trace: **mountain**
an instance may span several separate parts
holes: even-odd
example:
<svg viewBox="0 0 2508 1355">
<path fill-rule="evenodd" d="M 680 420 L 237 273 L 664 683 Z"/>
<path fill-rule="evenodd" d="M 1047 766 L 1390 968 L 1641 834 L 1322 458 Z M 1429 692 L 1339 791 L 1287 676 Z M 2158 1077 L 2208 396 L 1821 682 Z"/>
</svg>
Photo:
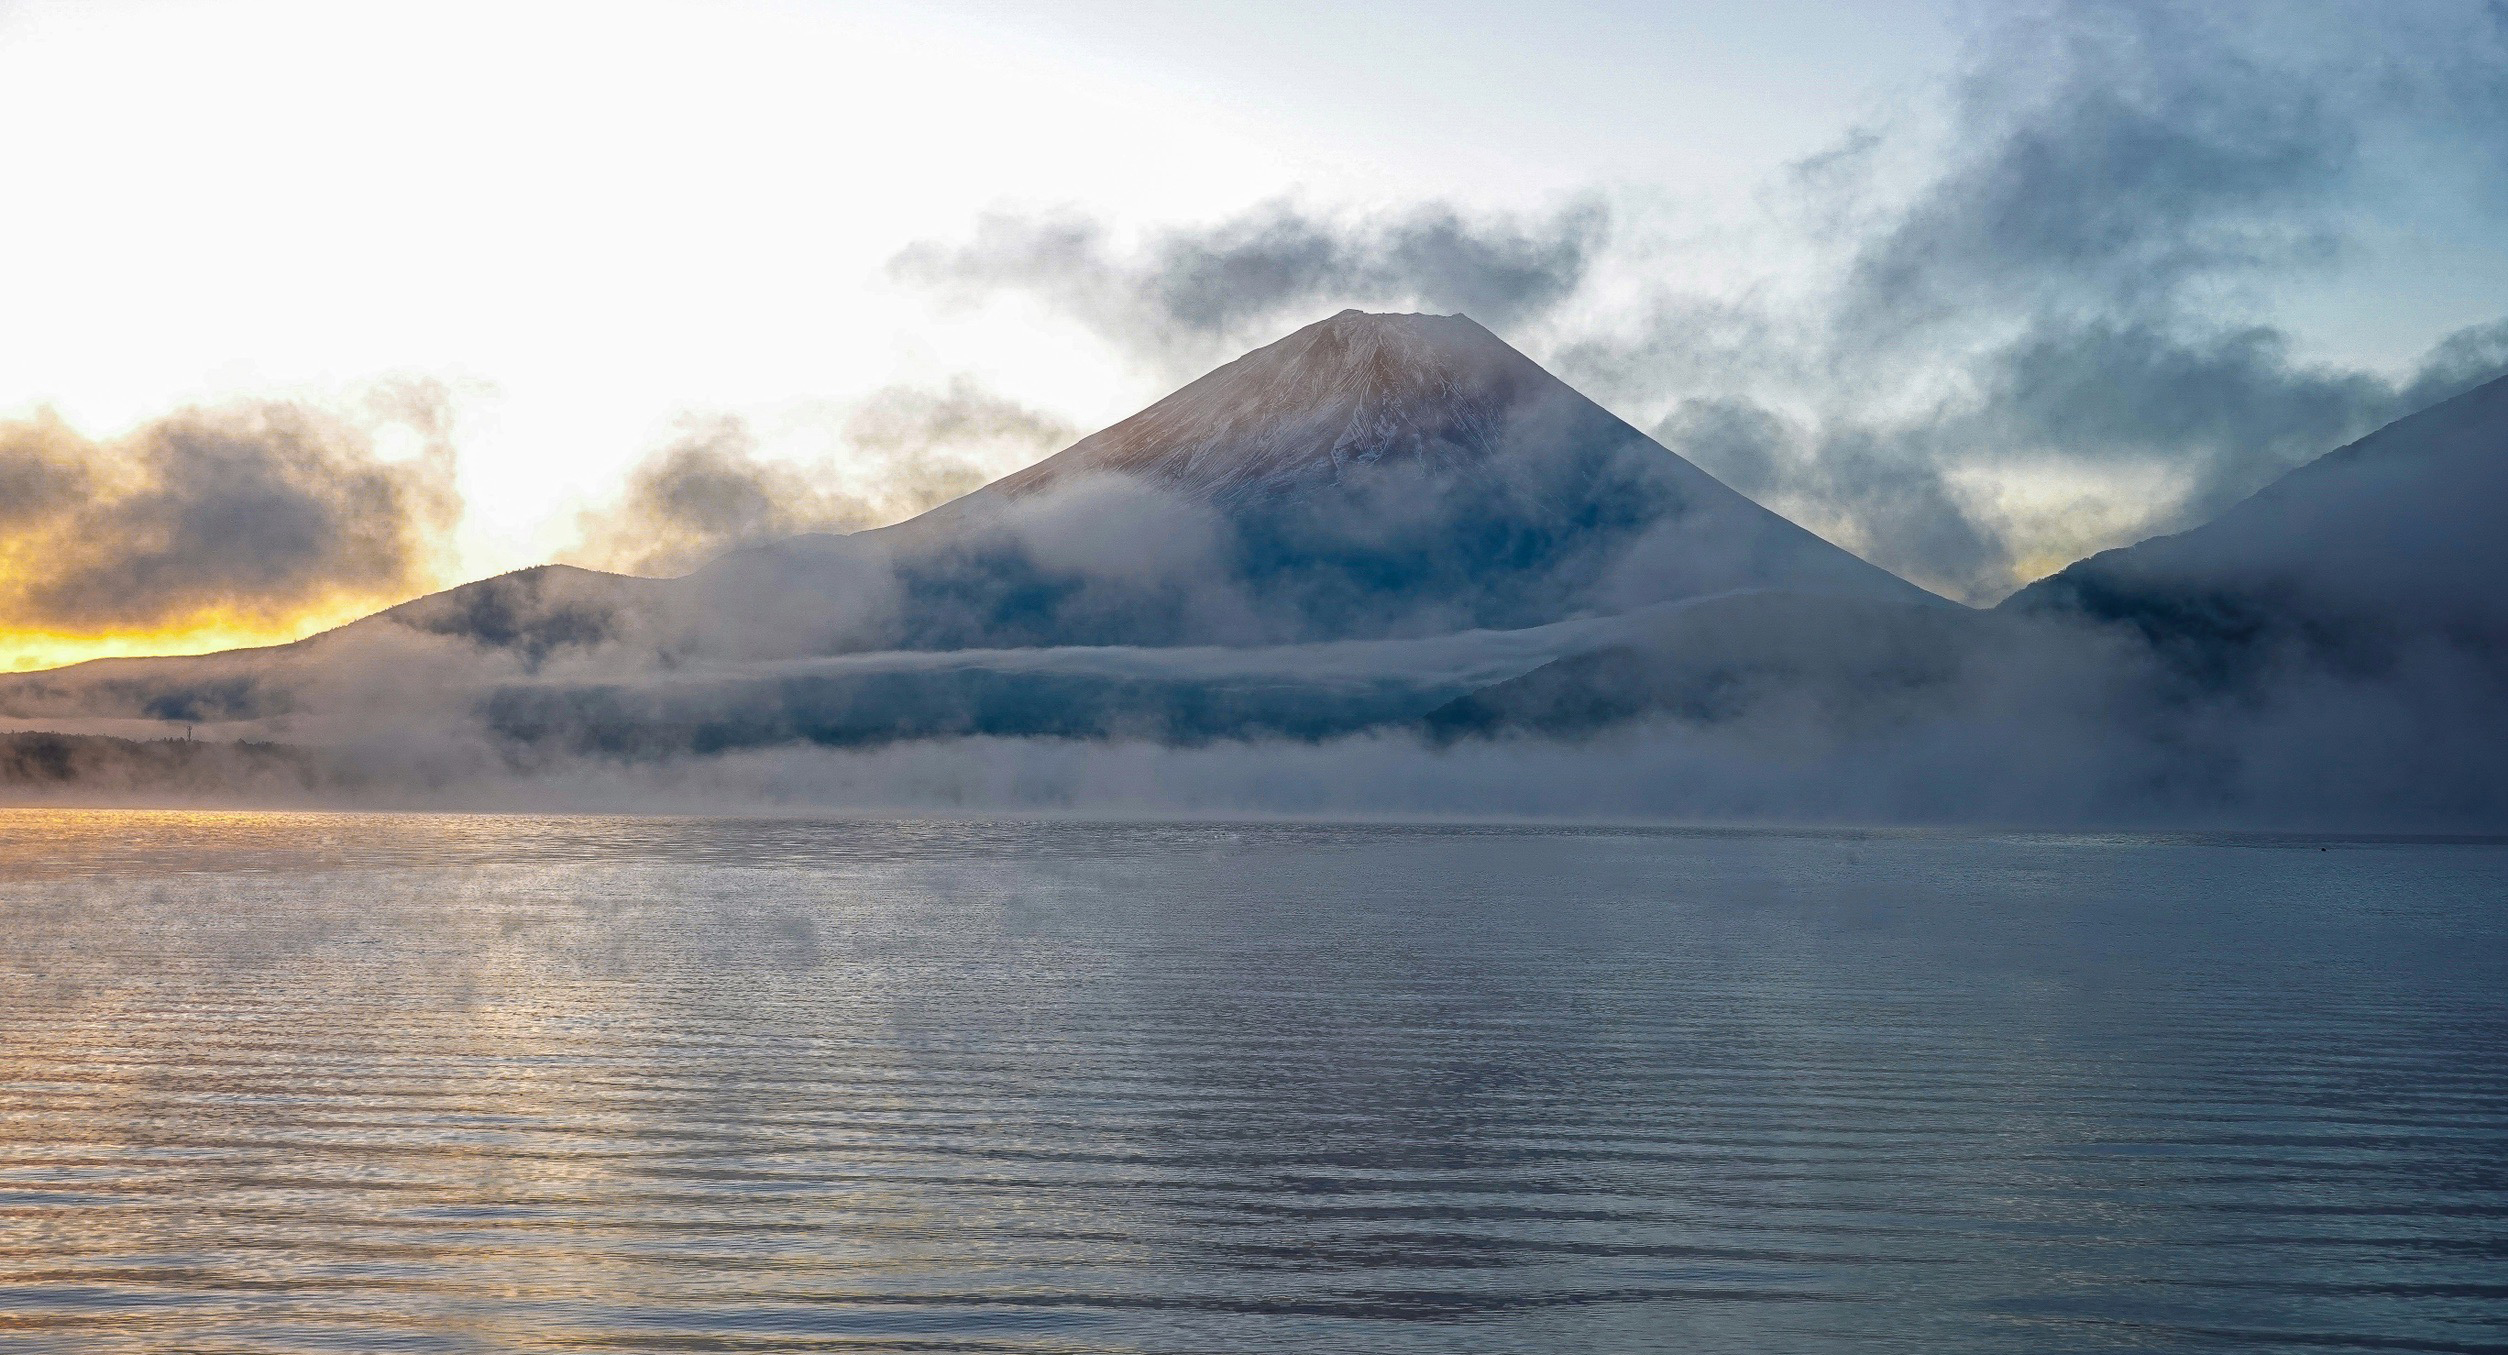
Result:
<svg viewBox="0 0 2508 1355">
<path fill-rule="evenodd" d="M 1482 326 L 1461 315 L 1371 314 L 1350 309 L 1239 358 L 1061 453 L 988 486 L 994 496 L 1028 496 L 1090 475 L 1119 474 L 1209 503 L 1249 507 L 1363 488 L 1371 476 L 1411 469 L 1432 480 L 1516 479 L 1530 466 L 1554 465 L 1599 471 L 1617 450 L 1644 446 L 1680 489 L 1720 509 L 1719 484 L 1577 393 Z M 1573 493 L 1572 483 L 1550 482 L 1542 487 Z"/>
<path fill-rule="evenodd" d="M 2006 813 L 2033 800 L 2060 813 L 2164 819 L 2497 827 L 2508 820 L 2508 440 L 2508 380 L 2499 380 L 2408 417 L 2291 472 L 2204 526 L 2085 559 L 1983 613 L 1845 595 L 1709 598 L 1673 606 L 1623 638 L 1504 679 L 1431 710 L 1420 727 L 1438 741 L 1504 736 L 1584 740 L 1646 722 L 1683 739 L 1737 749 L 1757 776 L 1809 757 L 1828 775 L 1883 781 L 1890 805 L 1930 804 L 1959 816 Z"/>
<path fill-rule="evenodd" d="M 1372 315 L 1349 310 L 1250 353 L 1055 456 L 903 524 L 847 536 L 804 536 L 731 553 L 674 584 L 669 601 L 633 624 L 609 627 L 675 659 L 766 660 L 850 653 L 1083 646 L 1272 645 L 1519 629 L 1727 591 L 1770 588 L 1938 603 L 1937 599 L 1752 503 L 1576 392 L 1464 316 Z M 560 648 L 576 616 L 531 632 L 532 643 Z"/>
<path fill-rule="evenodd" d="M 849 536 L 804 536 L 732 552 L 683 578 L 651 581 L 550 565 L 454 588 L 294 645 L 186 659 L 122 660 L 0 680 L 0 716 L 223 722 L 229 734 L 296 739 L 388 721 L 460 720 L 509 742 L 640 753 L 797 740 L 843 744 L 945 734 L 1133 734 L 1174 741 L 1270 732 L 1312 736 L 1407 720 L 1474 687 L 1596 642 L 1590 623 L 1704 595 L 1775 590 L 1949 606 L 1744 498 L 1590 401 L 1468 318 L 1346 312 L 1243 356 L 1065 451 L 911 521 Z"/>
<path fill-rule="evenodd" d="M 347 625 L 291 643 L 198 655 L 101 659 L 54 670 L 0 676 L 0 717 L 59 722 L 153 721 L 168 724 L 265 721 L 297 715 L 329 697 L 352 701 L 392 699 L 414 687 L 460 687 L 493 670 L 528 670 L 555 656 L 585 652 L 650 634 L 655 618 L 669 609 L 672 582 L 621 576 L 563 565 L 546 565 L 491 577 L 404 603 Z"/>
<path fill-rule="evenodd" d="M 1024 794 L 1029 768 L 1081 757 L 1088 785 L 1135 787 L 1234 768 L 1259 783 L 1285 767 L 1403 789 L 1475 774 L 1504 783 L 1488 803 L 1541 810 L 1547 775 L 1624 793 L 1631 812 L 1870 819 L 2498 829 L 2508 814 L 2508 381 L 2478 388 L 2300 468 L 2205 526 L 2082 561 L 1983 613 L 1949 604 L 1814 537 L 1708 477 L 1466 319 L 1347 312 L 1251 353 L 1049 459 L 906 523 L 848 536 L 803 536 L 731 552 L 681 579 L 640 579 L 550 565 L 450 589 L 290 646 L 0 676 L 0 788 L 251 786 L 277 800 L 409 787 L 634 783 L 633 763 L 671 763 L 659 783 L 793 765 L 809 778 L 972 776 L 971 796 Z M 688 756 L 781 745 L 845 747 L 984 738 L 1058 740 L 1014 755 L 974 741 L 848 762 L 679 765 Z M 1383 736 L 1310 753 L 1277 746 L 1363 732 L 1421 734 L 1441 755 Z M 1139 745 L 1204 746 L 1169 764 Z M 164 740 L 193 722 L 211 752 Z"/>
<path fill-rule="evenodd" d="M 760 604 L 793 619 L 797 591 L 895 589 L 849 638 L 812 634 L 816 650 L 1074 644 L 1263 644 L 1523 627 L 1740 588 L 1782 588 L 1920 600 L 1931 597 L 1744 498 L 1581 395 L 1464 316 L 1374 315 L 1349 310 L 1248 354 L 1053 457 L 907 523 L 855 536 L 783 542 L 716 562 L 690 580 L 718 618 Z"/>
<path fill-rule="evenodd" d="M 2508 666 L 2508 458 L 2508 378 L 2501 378 L 2405 418 L 2289 473 L 2199 528 L 2094 555 L 2016 593 L 1998 608 L 2005 613 L 2082 618 L 2127 627 L 2187 669 L 2220 681 L 2250 681 L 2277 663 L 2296 661 L 2347 671 L 2376 672 L 2406 653 L 2432 644 Z"/>
</svg>

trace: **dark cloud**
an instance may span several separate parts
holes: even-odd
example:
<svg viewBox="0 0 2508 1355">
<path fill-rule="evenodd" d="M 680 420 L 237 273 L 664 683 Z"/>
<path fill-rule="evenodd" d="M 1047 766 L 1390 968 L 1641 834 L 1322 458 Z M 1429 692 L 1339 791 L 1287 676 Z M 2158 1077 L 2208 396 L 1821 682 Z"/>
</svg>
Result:
<svg viewBox="0 0 2508 1355">
<path fill-rule="evenodd" d="M 1347 306 L 1460 311 L 1500 327 L 1540 316 L 1576 291 L 1605 235 L 1608 214 L 1598 204 L 1580 204 L 1541 220 L 1471 216 L 1437 203 L 1395 216 L 1343 220 L 1275 202 L 1208 227 L 1167 230 L 1127 247 L 1103 224 L 1086 216 L 987 215 L 966 244 L 919 242 L 894 257 L 892 275 L 969 298 L 1007 290 L 1032 293 L 1118 343 L 1161 363 L 1191 360 L 1269 329 L 1289 315 L 1301 319 Z"/>
<path fill-rule="evenodd" d="M 2320 452 L 2393 395 L 2387 384 L 2361 373 L 2299 366 L 2290 359 L 2288 336 L 2268 327 L 2255 327 L 2202 336 L 2182 336 L 2143 325 L 2097 322 L 2074 328 L 2041 330 L 1994 354 L 1983 404 L 1994 423 L 1966 435 L 1977 442 L 2019 447 L 2061 445 L 2080 456 L 2138 458 L 2185 448 L 2205 449 L 2211 459 L 2268 470 Z"/>
<path fill-rule="evenodd" d="M 94 477 L 93 447 L 56 417 L 47 413 L 30 420 L 0 425 L 0 531 L 38 526 L 69 511 L 84 498 Z M 12 556 L 20 544 L 12 541 Z"/>
<path fill-rule="evenodd" d="M 1654 429 L 1654 436 L 1737 490 L 1763 502 L 1783 492 L 1794 475 L 1800 432 L 1774 413 L 1744 398 L 1703 398 L 1684 401 Z"/>
<path fill-rule="evenodd" d="M 1951 163 L 1894 221 L 1859 250 L 1845 316 L 1848 335 L 1865 342 L 1982 307 L 2089 305 L 2103 312 L 2171 308 L 2190 287 L 2238 271 L 2288 267 L 2332 255 L 2340 237 L 2333 215 L 2358 163 L 2361 138 L 2350 82 L 2324 78 L 2331 53 L 2272 53 L 2241 39 L 2247 25 L 2234 9 L 2133 3 L 2043 3 L 2003 9 L 1980 38 L 1961 79 Z"/>
<path fill-rule="evenodd" d="M 851 532 L 895 522 L 967 493 L 1070 440 L 1071 427 L 959 377 L 939 389 L 890 386 L 853 405 L 842 420 L 843 463 L 806 467 L 762 456 L 751 427 L 735 418 L 692 419 L 679 437 L 635 468 L 619 501 L 580 517 L 581 542 L 567 558 L 596 567 L 645 574 L 683 573 L 731 549 L 811 532 Z"/>
<path fill-rule="evenodd" d="M 1793 487 L 1795 494 L 1842 516 L 1852 528 L 1851 537 L 1863 555 L 1902 575 L 1961 594 L 1973 592 L 1971 580 L 2009 577 L 2009 547 L 1975 520 L 1956 494 L 1938 462 L 1911 451 L 1908 442 L 1857 428 L 1825 433 Z"/>
<path fill-rule="evenodd" d="M 1986 387 L 1976 408 L 1946 420 L 1935 435 L 1958 457 L 2055 455 L 2078 464 L 2142 465 L 2173 470 L 2187 483 L 2183 496 L 2155 526 L 2189 525 L 2212 515 L 2293 467 L 2409 410 L 2395 385 L 2371 374 L 2293 361 L 2287 336 L 2269 326 L 2191 334 L 2146 324 L 2099 321 L 2074 327 L 2039 329 L 1993 354 L 1980 368 Z"/>
<path fill-rule="evenodd" d="M 2287 334 L 2267 326 L 2211 331 L 2134 321 L 2095 320 L 2071 325 L 2048 322 L 1957 364 L 1962 391 L 1897 421 L 1872 418 L 1858 407 L 1787 416 L 1745 397 L 1693 398 L 1678 403 L 1652 430 L 1656 438 L 1731 484 L 1898 573 L 1954 596 L 1990 603 L 2025 582 L 2033 529 L 1991 499 L 1959 492 L 1957 477 L 1964 467 L 2045 467 L 2135 483 L 2169 484 L 2166 497 L 2131 505 L 2135 536 L 2182 529 L 2208 519 L 2286 472 L 2373 429 L 2508 371 L 2508 323 L 2472 327 L 2443 341 L 2401 380 L 2293 358 Z M 2088 541 L 2083 550 L 2122 542 Z"/>
<path fill-rule="evenodd" d="M 2473 0 L 2469 2 L 2381 7 L 2373 13 L 2398 36 L 2374 47 L 2354 45 L 2352 59 L 2376 62 L 2383 92 L 2402 106 L 2403 115 L 2418 127 L 2439 129 L 2438 169 L 2443 173 L 2470 163 L 2476 190 L 2496 205 L 2508 205 L 2508 78 L 2508 5 L 2498 0 Z M 2405 162 L 2411 172 L 2419 172 L 2431 162 L 2417 158 Z"/>
<path fill-rule="evenodd" d="M 850 531 L 874 524 L 874 510 L 867 502 L 821 488 L 797 467 L 759 459 L 753 434 L 742 420 L 723 418 L 697 423 L 633 470 L 618 502 L 580 516 L 581 543 L 567 559 L 620 572 L 656 574 L 680 573 L 731 547 L 809 531 Z"/>
<path fill-rule="evenodd" d="M 2402 378 L 2304 358 L 2288 331 L 2260 321 L 2277 290 L 2347 263 L 2374 196 L 2485 175 L 2507 187 L 2497 126 L 2461 120 L 2508 89 L 2500 7 L 2174 6 L 2101 0 L 2052 0 L 1990 12 L 1956 77 L 1941 167 L 1895 200 L 1878 197 L 1874 167 L 1894 138 L 1865 128 L 1797 167 L 1788 187 L 1811 233 L 1846 250 L 1836 285 L 1780 302 L 1741 296 L 1660 296 L 1640 330 L 1563 344 L 1553 356 L 1569 376 L 1628 406 L 1655 410 L 1657 436 L 1714 471 L 1874 560 L 1951 594 L 1988 602 L 2014 588 L 2055 549 L 2093 548 L 2198 523 L 2293 467 L 2508 368 L 2508 321 L 2449 336 Z M 2109 487 L 2108 539 L 2050 539 L 2048 510 L 1990 490 L 2031 480 Z M 2397 183 L 2400 164 L 2426 182 Z"/>
<path fill-rule="evenodd" d="M 459 511 L 440 391 L 411 385 L 394 392 L 398 416 L 424 443 L 418 457 L 395 461 L 377 455 L 369 427 L 310 407 L 280 403 L 188 410 L 152 423 L 125 438 L 99 443 L 48 413 L 0 427 L 0 626 L 74 634 L 226 623 L 277 627 L 308 611 L 395 600 L 430 586 L 444 539 Z"/>
<path fill-rule="evenodd" d="M 1657 439 L 1749 496 L 1778 508 L 1871 561 L 1911 579 L 1957 596 L 1968 579 L 2009 574 L 2007 547 L 1971 518 L 1944 477 L 1942 464 L 1914 439 L 1852 426 L 1817 428 L 1788 419 L 1745 398 L 1686 400 L 1653 429 Z"/>
</svg>

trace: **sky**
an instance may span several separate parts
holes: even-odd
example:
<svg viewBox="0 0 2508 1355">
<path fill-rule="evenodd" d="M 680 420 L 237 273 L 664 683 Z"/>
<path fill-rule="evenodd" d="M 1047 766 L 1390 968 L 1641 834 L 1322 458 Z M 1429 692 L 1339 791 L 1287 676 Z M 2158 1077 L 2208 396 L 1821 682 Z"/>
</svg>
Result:
<svg viewBox="0 0 2508 1355">
<path fill-rule="evenodd" d="M 1246 349 L 1345 307 L 1465 311 L 1708 471 L 1848 548 L 1952 597 L 1984 603 L 2087 552 L 2198 522 L 2290 467 L 2508 364 L 2508 9 L 2494 3 L 2337 4 L 1931 3 L 1013 5 L 0 3 L 0 259 L 0 668 L 288 639 L 446 584 L 551 560 L 670 573 L 743 539 L 893 521 L 1048 453 Z"/>
</svg>

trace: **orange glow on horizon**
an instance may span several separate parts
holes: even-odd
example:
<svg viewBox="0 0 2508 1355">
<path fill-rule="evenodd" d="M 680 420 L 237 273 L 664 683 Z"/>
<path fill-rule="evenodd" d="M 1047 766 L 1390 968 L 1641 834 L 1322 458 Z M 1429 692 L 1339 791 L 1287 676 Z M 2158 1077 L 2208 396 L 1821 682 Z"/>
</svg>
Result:
<svg viewBox="0 0 2508 1355">
<path fill-rule="evenodd" d="M 0 625 L 0 672 L 42 671 L 105 658 L 195 655 L 290 643 L 362 618 L 405 599 L 364 597 L 326 602 L 289 617 L 274 617 L 250 612 L 198 613 L 159 627 L 92 632 Z"/>
</svg>

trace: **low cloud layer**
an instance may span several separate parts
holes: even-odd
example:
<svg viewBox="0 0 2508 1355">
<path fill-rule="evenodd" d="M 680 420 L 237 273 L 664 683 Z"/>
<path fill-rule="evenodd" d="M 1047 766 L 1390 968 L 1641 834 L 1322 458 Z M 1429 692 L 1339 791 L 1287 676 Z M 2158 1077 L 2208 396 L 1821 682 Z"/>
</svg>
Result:
<svg viewBox="0 0 2508 1355">
<path fill-rule="evenodd" d="M 184 410 L 115 440 L 93 440 L 50 413 L 0 424 L 0 630 L 75 635 L 227 626 L 249 631 L 282 629 L 299 616 L 396 601 L 434 585 L 445 541 L 459 511 L 441 393 L 425 387 L 397 387 L 378 396 L 375 420 L 295 404 L 270 403 Z M 384 423 L 416 436 L 421 445 L 415 456 L 392 460 L 377 453 L 375 434 Z"/>
<path fill-rule="evenodd" d="M 2465 669 L 2460 655 L 2420 653 L 2405 681 L 2309 671 L 2275 684 L 2268 699 L 2196 695 L 2110 633 L 2054 629 L 1940 654 L 1928 647 L 1920 682 L 1894 670 L 1868 671 L 1831 628 L 1815 636 L 1775 632 L 1764 643 L 1808 646 L 1815 670 L 1835 659 L 1834 680 L 1772 674 L 1746 645 L 1736 688 L 1712 654 L 1683 652 L 1712 699 L 1575 740 L 1511 734 L 1441 743 L 1418 732 L 1416 688 L 1319 684 L 1279 705 L 1313 716 L 1321 690 L 1339 693 L 1321 737 L 1300 737 L 1297 723 L 1244 720 L 1259 736 L 1172 740 L 1161 719 L 1270 689 L 1230 675 L 1235 650 L 1169 655 L 1178 684 L 1051 676 L 1057 654 L 925 656 L 907 682 L 856 681 L 840 691 L 850 711 L 890 693 L 910 695 L 945 736 L 823 742 L 791 732 L 761 745 L 663 748 L 694 725 L 728 728 L 791 715 L 794 695 L 823 680 L 773 676 L 737 687 L 600 685 L 590 711 L 506 702 L 486 729 L 457 709 L 299 720 L 336 738 L 316 749 L 236 747 L 227 767 L 180 781 L 116 746 L 66 747 L 43 778 L 0 776 L 0 800 L 38 797 L 542 810 L 819 812 L 1623 819 L 1696 822 L 2498 831 L 2508 818 L 2496 673 Z M 650 702 L 682 723 L 636 723 L 634 741 L 611 742 L 582 715 L 636 714 Z M 1021 702 L 1043 737 L 1003 717 L 1002 698 Z M 537 720 L 536 740 L 517 746 L 518 721 Z"/>
<path fill-rule="evenodd" d="M 958 497 L 1069 442 L 1071 427 L 960 378 L 941 388 L 889 387 L 851 406 L 840 423 L 841 458 L 808 466 L 763 455 L 753 428 L 734 417 L 692 421 L 677 439 L 636 466 L 618 500 L 580 516 L 581 543 L 565 557 L 572 562 L 623 572 L 653 575 L 681 574 L 731 549 L 805 533 L 846 533 L 896 522 Z"/>
<path fill-rule="evenodd" d="M 1278 202 L 1208 226 L 1170 229 L 1127 244 L 1099 219 L 1078 215 L 987 215 L 967 242 L 918 242 L 891 260 L 891 275 L 965 299 L 1005 290 L 1029 292 L 1083 321 L 1102 336 L 1162 369 L 1189 368 L 1213 354 L 1272 336 L 1279 327 L 1347 306 L 1461 311 L 1501 329 L 1540 316 L 1578 289 L 1605 237 L 1608 215 L 1599 204 L 1580 204 L 1538 220 L 1473 215 L 1441 202 L 1389 217 L 1338 217 Z"/>
<path fill-rule="evenodd" d="M 2496 593 L 2504 384 L 2398 430 L 2407 443 L 2310 469 L 2268 515 L 2246 510 L 2090 592 L 2097 609 L 2055 606 L 1980 613 L 1868 590 L 1714 588 L 1706 577 L 1685 598 L 1579 616 L 1615 572 L 1579 556 L 1596 538 L 1514 581 L 1405 577 L 1421 542 L 1474 537 L 1471 517 L 1407 526 L 1374 512 L 1302 524 L 1219 514 L 1132 480 L 1094 476 L 972 506 L 937 530 L 785 543 L 666 581 L 544 571 L 486 581 L 283 656 L 215 655 L 104 673 L 36 674 L 0 683 L 0 716 L 113 718 L 92 734 L 146 735 L 146 722 L 200 721 L 208 738 L 287 744 L 212 760 L 99 742 L 55 748 L 0 795 L 179 795 L 462 807 L 1613 817 L 1678 820 L 2211 826 L 2494 831 L 2508 822 L 2508 625 Z M 1513 612 L 1529 584 L 1569 619 L 1534 629 L 1468 629 L 1486 606 Z M 1287 528 L 1325 535 L 1287 557 L 1259 549 Z M 1727 438 L 1761 436 L 1749 411 L 1719 411 Z M 1755 551 L 1729 538 L 1704 563 L 1729 568 Z M 1422 503 L 1421 485 L 1395 479 L 1383 503 Z"/>
</svg>

